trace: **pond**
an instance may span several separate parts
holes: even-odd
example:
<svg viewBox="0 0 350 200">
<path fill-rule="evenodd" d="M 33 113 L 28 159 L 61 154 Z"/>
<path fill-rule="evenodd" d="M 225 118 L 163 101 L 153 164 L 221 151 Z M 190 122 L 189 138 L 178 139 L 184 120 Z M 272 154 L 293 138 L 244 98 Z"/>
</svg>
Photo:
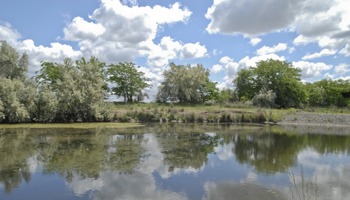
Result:
<svg viewBox="0 0 350 200">
<path fill-rule="evenodd" d="M 350 132 L 333 130 L 329 132 L 320 134 L 312 128 L 308 129 L 253 126 L 211 125 L 193 125 L 176 124 L 172 125 L 151 125 L 139 128 L 121 129 L 91 129 L 87 130 L 71 129 L 0 129 L 0 200 L 15 199 L 89 199 L 96 200 L 131 199 L 160 199 L 164 200 L 189 199 L 218 199 L 251 200 L 255 199 L 284 200 L 289 199 L 350 200 Z"/>
</svg>

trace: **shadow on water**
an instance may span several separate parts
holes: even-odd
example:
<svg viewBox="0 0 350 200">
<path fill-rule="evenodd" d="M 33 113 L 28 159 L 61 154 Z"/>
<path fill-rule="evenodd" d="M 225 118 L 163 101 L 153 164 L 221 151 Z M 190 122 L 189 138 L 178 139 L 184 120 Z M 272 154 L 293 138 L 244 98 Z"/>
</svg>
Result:
<svg viewBox="0 0 350 200">
<path fill-rule="evenodd" d="M 326 165 L 322 159 L 335 159 L 327 156 L 343 157 L 346 163 L 349 159 L 350 145 L 350 137 L 346 135 L 306 133 L 297 134 L 296 129 L 287 129 L 273 127 L 251 126 L 207 125 L 152 125 L 140 128 L 119 130 L 111 129 L 94 129 L 88 130 L 66 129 L 0 129 L 0 191 L 4 191 L 0 196 L 9 199 L 18 195 L 32 196 L 35 191 L 24 194 L 18 192 L 17 188 L 21 188 L 23 183 L 34 186 L 40 184 L 34 177 L 39 176 L 49 179 L 51 174 L 56 174 L 66 182 L 65 187 L 70 187 L 68 191 L 73 192 L 66 199 L 190 199 L 257 199 L 285 199 L 286 189 L 293 180 L 287 175 L 306 157 L 315 163 L 306 163 L 305 170 L 308 176 L 313 176 L 318 172 L 338 173 L 333 171 L 326 171 Z M 350 197 L 350 192 L 343 192 L 350 187 L 350 183 L 342 180 L 317 180 L 321 188 L 326 187 L 324 183 L 332 182 L 342 187 L 334 187 L 341 191 L 340 197 Z M 344 177 L 350 177 L 350 169 L 340 162 L 341 173 L 348 174 Z M 253 183 L 241 174 L 253 174 Z M 198 185 L 191 188 L 184 187 L 188 183 Z M 299 181 L 292 184 L 298 185 Z"/>
</svg>

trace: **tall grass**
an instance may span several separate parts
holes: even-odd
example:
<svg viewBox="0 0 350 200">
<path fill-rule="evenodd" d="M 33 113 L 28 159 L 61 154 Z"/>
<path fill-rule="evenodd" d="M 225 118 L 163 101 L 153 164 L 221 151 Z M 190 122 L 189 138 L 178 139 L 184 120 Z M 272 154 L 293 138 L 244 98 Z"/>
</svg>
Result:
<svg viewBox="0 0 350 200">
<path fill-rule="evenodd" d="M 289 171 L 289 176 L 291 183 L 289 187 L 291 195 L 291 196 L 290 200 L 318 200 L 319 198 L 319 192 L 317 184 L 316 185 L 317 177 L 313 180 L 310 178 L 308 181 L 305 177 L 304 171 L 302 165 L 300 167 L 299 176 L 295 175 L 293 171 Z"/>
<path fill-rule="evenodd" d="M 270 109 L 265 110 L 263 109 L 255 109 L 229 108 L 225 108 L 217 106 L 207 106 L 199 105 L 195 106 L 181 105 L 147 104 L 149 105 L 137 104 L 132 104 L 129 106 L 116 106 L 115 112 L 113 120 L 123 122 L 170 122 L 193 123 L 270 123 L 275 122 L 281 119 L 285 111 L 274 110 Z"/>
</svg>

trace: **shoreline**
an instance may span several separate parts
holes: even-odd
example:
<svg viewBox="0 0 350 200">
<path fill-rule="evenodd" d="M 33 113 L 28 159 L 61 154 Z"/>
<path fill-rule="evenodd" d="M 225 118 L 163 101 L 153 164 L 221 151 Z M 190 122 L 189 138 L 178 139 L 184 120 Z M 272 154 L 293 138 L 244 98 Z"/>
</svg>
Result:
<svg viewBox="0 0 350 200">
<path fill-rule="evenodd" d="M 143 126 L 148 123 L 163 124 L 171 123 L 178 124 L 186 123 L 203 124 L 229 124 L 246 125 L 257 124 L 269 126 L 296 127 L 296 126 L 309 127 L 318 129 L 325 128 L 348 128 L 350 131 L 350 114 L 338 113 L 329 113 L 298 111 L 285 111 L 281 110 L 272 112 L 268 110 L 237 109 L 231 109 L 195 110 L 191 110 L 187 111 L 174 108 L 168 114 L 165 110 L 163 114 L 156 110 L 151 109 L 144 111 L 133 110 L 131 113 L 126 113 L 118 120 L 107 122 L 96 122 L 60 123 L 36 123 L 0 124 L 0 128 L 81 128 L 85 129 L 94 128 L 126 128 Z M 276 119 L 270 119 L 272 115 Z M 121 120 L 125 117 L 125 121 Z"/>
</svg>

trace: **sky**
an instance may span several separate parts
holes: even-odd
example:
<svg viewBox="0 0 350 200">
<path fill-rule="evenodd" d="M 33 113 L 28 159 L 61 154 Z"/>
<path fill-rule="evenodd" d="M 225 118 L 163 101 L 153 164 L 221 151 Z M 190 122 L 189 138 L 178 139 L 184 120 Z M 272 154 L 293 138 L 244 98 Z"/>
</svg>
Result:
<svg viewBox="0 0 350 200">
<path fill-rule="evenodd" d="M 323 79 L 350 79 L 350 0 L 271 0 L 267 1 L 255 0 L 203 0 L 199 1 L 173 0 L 35 0 L 28 1 L 20 0 L 0 0 L 0 40 L 6 40 L 21 53 L 26 52 L 30 57 L 29 77 L 40 69 L 40 61 L 62 62 L 67 57 L 74 59 L 94 56 L 107 63 L 135 62 L 151 81 L 152 86 L 151 91 L 155 92 L 163 78 L 161 73 L 167 69 L 170 62 L 187 65 L 202 64 L 211 71 L 210 80 L 218 82 L 219 88 L 233 88 L 232 82 L 238 71 L 244 68 L 256 66 L 256 62 L 268 59 L 275 59 L 291 62 L 293 66 L 302 70 L 302 81 L 311 82 Z"/>
</svg>

